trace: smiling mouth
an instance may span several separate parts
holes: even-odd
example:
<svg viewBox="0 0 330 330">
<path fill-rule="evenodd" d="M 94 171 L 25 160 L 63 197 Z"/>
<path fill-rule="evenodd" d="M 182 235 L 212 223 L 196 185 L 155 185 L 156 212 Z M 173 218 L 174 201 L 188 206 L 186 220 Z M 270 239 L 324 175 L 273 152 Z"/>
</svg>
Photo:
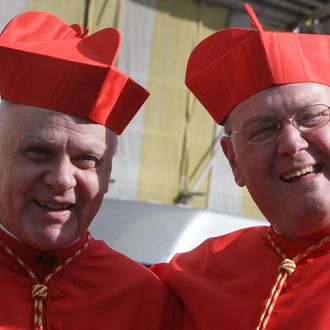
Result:
<svg viewBox="0 0 330 330">
<path fill-rule="evenodd" d="M 302 169 L 296 170 L 293 171 L 283 176 L 281 176 L 281 179 L 285 181 L 291 181 L 298 178 L 306 175 L 312 173 L 318 173 L 320 170 L 320 165 L 315 165 L 311 166 L 308 166 Z"/>
<path fill-rule="evenodd" d="M 64 211 L 69 209 L 74 205 L 72 204 L 59 204 L 44 202 L 39 201 L 35 201 L 38 205 L 53 211 Z"/>
</svg>

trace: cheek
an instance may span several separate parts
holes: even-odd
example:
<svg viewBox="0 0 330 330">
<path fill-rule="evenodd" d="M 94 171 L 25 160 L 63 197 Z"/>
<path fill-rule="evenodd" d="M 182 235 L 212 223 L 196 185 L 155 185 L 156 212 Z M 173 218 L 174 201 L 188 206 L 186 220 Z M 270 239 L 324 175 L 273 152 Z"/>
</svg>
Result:
<svg viewBox="0 0 330 330">
<path fill-rule="evenodd" d="M 86 200 L 91 200 L 100 195 L 102 195 L 106 192 L 107 188 L 107 183 L 108 181 L 106 176 L 101 173 L 96 172 L 92 172 L 92 173 L 85 174 L 87 173 L 82 173 L 79 177 L 79 185 L 81 188 L 83 192 L 84 198 L 88 199 Z"/>
<path fill-rule="evenodd" d="M 324 153 L 329 160 L 330 157 L 330 126 L 327 130 L 323 129 L 320 135 L 315 135 L 317 134 L 312 135 L 310 139 L 315 149 L 318 149 Z M 313 141 L 312 138 L 312 137 L 314 137 Z M 318 133 L 317 131 L 314 133 Z"/>
<path fill-rule="evenodd" d="M 29 203 L 29 197 L 32 193 L 31 192 L 33 185 L 30 177 L 26 177 L 21 173 L 16 173 L 9 175 L 3 176 L 0 180 L 0 197 L 1 201 L 0 210 L 0 214 L 1 222 L 9 229 L 19 226 L 23 215 L 24 215 L 27 210 Z"/>
<path fill-rule="evenodd" d="M 106 162 L 107 165 L 99 169 L 98 174 L 99 183 L 100 191 L 104 193 L 104 194 L 108 191 L 110 180 L 112 169 L 112 160 Z"/>
<path fill-rule="evenodd" d="M 242 176 L 247 186 L 251 185 L 255 185 L 259 180 L 263 181 L 271 176 L 273 171 L 274 161 L 273 152 L 261 146 L 252 146 L 252 147 L 237 151 L 237 159 Z"/>
<path fill-rule="evenodd" d="M 0 171 L 0 192 L 3 197 L 8 198 L 12 197 L 18 199 L 32 192 L 38 181 L 40 173 L 28 167 L 20 168 L 18 169 L 13 166 L 10 170 Z M 6 173 L 5 175 L 1 175 L 1 173 Z"/>
<path fill-rule="evenodd" d="M 90 223 L 97 213 L 102 203 L 104 197 L 105 191 L 105 181 L 104 177 L 99 176 L 94 172 L 92 176 L 91 174 L 83 176 L 83 181 L 80 181 L 79 188 L 76 192 L 76 197 L 77 195 L 79 201 L 78 205 L 79 205 L 78 211 L 80 215 L 80 221 L 82 226 L 86 226 Z"/>
<path fill-rule="evenodd" d="M 79 185 L 83 193 L 85 199 L 90 200 L 96 197 L 100 189 L 100 184 L 97 176 L 94 176 L 88 175 L 79 180 Z"/>
</svg>

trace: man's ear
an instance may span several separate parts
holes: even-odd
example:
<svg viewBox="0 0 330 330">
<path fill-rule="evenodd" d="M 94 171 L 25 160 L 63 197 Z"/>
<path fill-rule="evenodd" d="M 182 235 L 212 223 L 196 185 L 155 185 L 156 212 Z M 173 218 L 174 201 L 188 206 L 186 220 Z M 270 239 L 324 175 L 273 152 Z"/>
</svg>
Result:
<svg viewBox="0 0 330 330">
<path fill-rule="evenodd" d="M 234 177 L 236 183 L 241 187 L 245 186 L 245 183 L 242 175 L 234 149 L 231 141 L 229 137 L 224 136 L 220 139 L 220 143 L 223 151 L 230 164 Z"/>
</svg>

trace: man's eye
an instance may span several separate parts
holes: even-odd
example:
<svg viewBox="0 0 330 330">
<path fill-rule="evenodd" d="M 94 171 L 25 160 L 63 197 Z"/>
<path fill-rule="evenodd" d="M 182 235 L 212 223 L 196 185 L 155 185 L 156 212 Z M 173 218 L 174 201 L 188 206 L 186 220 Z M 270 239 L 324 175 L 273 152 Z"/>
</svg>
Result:
<svg viewBox="0 0 330 330">
<path fill-rule="evenodd" d="M 98 158 L 94 156 L 90 155 L 82 155 L 80 156 L 75 158 L 74 160 L 78 167 L 86 169 L 96 167 L 99 163 L 100 162 Z"/>
<path fill-rule="evenodd" d="M 247 136 L 246 136 L 248 140 L 253 142 L 256 141 L 260 141 L 268 138 L 277 132 L 277 125 L 273 124 L 270 124 L 266 126 L 250 128 L 247 132 Z"/>
<path fill-rule="evenodd" d="M 297 120 L 297 121 L 299 125 L 308 127 L 317 125 L 319 122 L 324 120 L 324 118 L 328 116 L 328 113 L 326 112 L 318 112 L 320 113 L 308 114 L 307 114 Z"/>
<path fill-rule="evenodd" d="M 27 156 L 30 160 L 38 162 L 42 162 L 46 160 L 50 157 L 51 157 L 51 153 L 48 149 L 41 147 L 32 147 L 25 150 L 26 157 Z"/>
</svg>

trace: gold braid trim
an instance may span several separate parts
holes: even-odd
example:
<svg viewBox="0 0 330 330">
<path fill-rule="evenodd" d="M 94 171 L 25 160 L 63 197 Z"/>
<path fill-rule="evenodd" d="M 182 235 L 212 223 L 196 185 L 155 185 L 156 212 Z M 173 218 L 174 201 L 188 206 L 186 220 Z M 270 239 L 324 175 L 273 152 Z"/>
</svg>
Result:
<svg viewBox="0 0 330 330">
<path fill-rule="evenodd" d="M 8 247 L 5 243 L 0 240 L 0 244 L 4 247 L 5 251 L 18 262 L 18 263 L 29 275 L 36 283 L 32 287 L 33 308 L 34 312 L 33 316 L 34 330 L 43 330 L 44 305 L 44 301 L 47 297 L 47 284 L 50 280 L 50 279 L 64 268 L 66 267 L 75 259 L 85 250 L 86 250 L 91 239 L 90 233 L 89 232 L 87 238 L 83 246 L 70 257 L 67 259 L 52 272 L 40 283 L 39 279 L 27 264 Z"/>
<path fill-rule="evenodd" d="M 270 233 L 271 229 L 269 228 L 267 234 L 268 241 L 273 248 L 283 259 L 278 268 L 278 275 L 276 279 L 275 283 L 271 290 L 270 295 L 266 302 L 265 307 L 260 317 L 256 330 L 266 329 L 269 320 L 278 297 L 282 290 L 287 278 L 292 275 L 296 268 L 296 264 L 305 257 L 312 252 L 318 249 L 330 240 L 330 235 L 324 238 L 319 242 L 313 245 L 308 248 L 302 253 L 295 256 L 292 260 L 288 258 L 284 253 L 276 244 L 272 238 Z"/>
</svg>

